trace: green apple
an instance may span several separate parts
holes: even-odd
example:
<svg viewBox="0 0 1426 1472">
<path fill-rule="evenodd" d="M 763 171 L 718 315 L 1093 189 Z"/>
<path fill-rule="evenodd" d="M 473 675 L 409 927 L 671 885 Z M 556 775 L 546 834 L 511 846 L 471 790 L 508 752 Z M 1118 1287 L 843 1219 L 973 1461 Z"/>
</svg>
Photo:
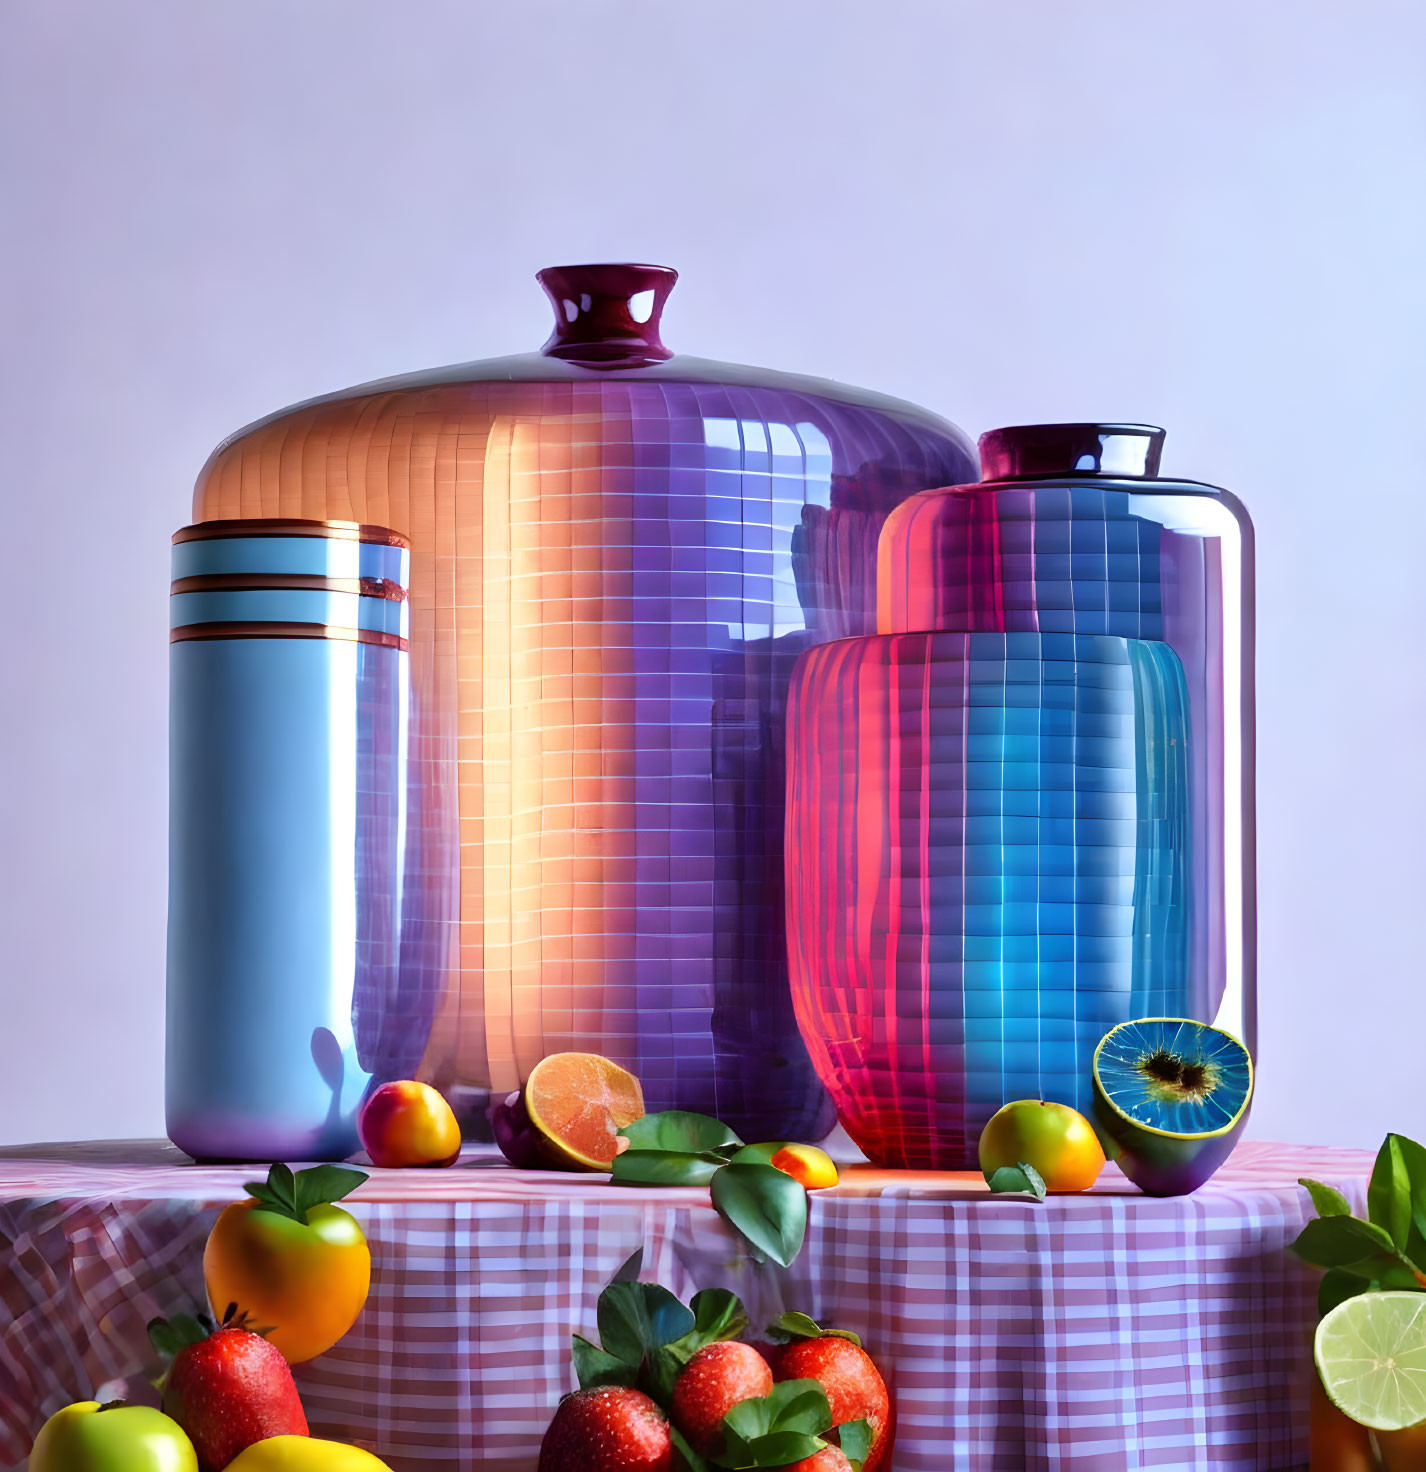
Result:
<svg viewBox="0 0 1426 1472">
<path fill-rule="evenodd" d="M 29 1461 L 29 1472 L 198 1472 L 197 1458 L 191 1442 L 178 1423 L 155 1408 L 116 1402 L 101 1406 L 97 1401 L 75 1403 L 54 1413 L 43 1426 L 33 1446 Z"/>
</svg>

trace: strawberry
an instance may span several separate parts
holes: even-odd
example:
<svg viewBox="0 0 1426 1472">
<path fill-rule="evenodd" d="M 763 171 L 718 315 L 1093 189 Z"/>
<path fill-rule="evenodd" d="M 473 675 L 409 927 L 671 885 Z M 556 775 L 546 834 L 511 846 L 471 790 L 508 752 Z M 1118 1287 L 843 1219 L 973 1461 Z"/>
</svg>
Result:
<svg viewBox="0 0 1426 1472">
<path fill-rule="evenodd" d="M 243 1450 L 255 1442 L 282 1435 L 308 1436 L 308 1425 L 288 1363 L 278 1349 L 258 1333 L 243 1327 L 225 1325 L 197 1342 L 186 1345 L 174 1357 L 163 1396 L 163 1410 L 183 1427 L 195 1447 L 201 1472 L 219 1472 Z"/>
<path fill-rule="evenodd" d="M 884 1380 L 868 1353 L 849 1339 L 828 1334 L 821 1337 L 797 1339 L 783 1348 L 779 1356 L 775 1375 L 778 1381 L 806 1378 L 819 1380 L 826 1392 L 835 1425 L 865 1417 L 872 1430 L 872 1444 L 862 1472 L 877 1472 L 890 1450 L 894 1432 L 890 1399 Z"/>
<path fill-rule="evenodd" d="M 782 1472 L 852 1472 L 852 1464 L 838 1447 L 827 1446 L 810 1456 L 787 1466 Z"/>
<path fill-rule="evenodd" d="M 786 1345 L 766 1339 L 755 1340 L 750 1341 L 751 1347 L 757 1351 L 773 1371 L 775 1379 L 778 1378 L 776 1373 L 778 1360 Z"/>
<path fill-rule="evenodd" d="M 607 1387 L 579 1390 L 563 1398 L 543 1439 L 537 1472 L 672 1472 L 673 1446 L 667 1422 L 653 1400 L 639 1391 L 624 1387 Z"/>
<path fill-rule="evenodd" d="M 672 1420 L 694 1449 L 706 1455 L 716 1454 L 722 1446 L 721 1422 L 731 1406 L 750 1398 L 766 1396 L 773 1388 L 773 1373 L 764 1359 L 752 1345 L 724 1340 L 706 1345 L 692 1356 L 675 1383 L 670 1408 Z"/>
</svg>

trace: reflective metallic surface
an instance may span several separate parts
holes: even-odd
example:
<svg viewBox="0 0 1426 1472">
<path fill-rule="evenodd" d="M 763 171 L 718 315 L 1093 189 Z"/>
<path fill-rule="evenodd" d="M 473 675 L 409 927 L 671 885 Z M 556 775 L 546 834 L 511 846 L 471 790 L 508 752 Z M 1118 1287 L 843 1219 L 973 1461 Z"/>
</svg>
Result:
<svg viewBox="0 0 1426 1472">
<path fill-rule="evenodd" d="M 783 913 L 784 709 L 791 664 L 806 647 L 873 628 L 876 539 L 888 512 L 916 490 L 976 476 L 974 448 L 953 425 L 908 404 L 839 385 L 671 354 L 660 337 L 659 310 L 674 273 L 654 266 L 579 266 L 542 273 L 557 325 L 543 352 L 409 375 L 299 405 L 245 430 L 217 450 L 196 487 L 196 519 L 278 515 L 377 522 L 407 532 L 413 542 L 409 607 L 414 710 L 410 753 L 422 810 L 410 819 L 430 913 L 451 902 L 433 1026 L 411 1019 L 420 1074 L 451 1097 L 468 1128 L 479 1130 L 488 1093 L 515 1088 L 541 1056 L 568 1048 L 605 1053 L 639 1074 L 650 1109 L 680 1107 L 714 1113 L 750 1138 L 817 1138 L 833 1119 L 796 1027 L 787 982 Z"/>
<path fill-rule="evenodd" d="M 332 538 L 315 526 L 296 539 L 257 524 L 247 537 L 221 543 L 226 575 L 248 586 L 173 595 L 171 694 L 170 894 L 167 1011 L 167 1127 L 173 1142 L 197 1157 L 257 1160 L 343 1158 L 359 1149 L 353 1116 L 369 1080 L 403 1075 L 416 1065 L 433 1010 L 417 952 L 429 891 L 407 883 L 407 793 L 408 661 L 400 631 L 381 628 L 406 606 L 385 597 L 265 587 L 276 547 L 279 563 L 358 569 L 365 561 L 398 586 L 406 577 L 406 550 Z M 219 544 L 184 540 L 174 548 L 175 577 L 190 580 Z"/>
<path fill-rule="evenodd" d="M 1080 425 L 1000 430 L 982 439 L 987 465 L 1032 473 L 915 496 L 890 516 L 880 542 L 880 635 L 827 645 L 803 657 L 794 676 L 789 725 L 788 908 L 794 1000 L 815 1063 L 853 1137 L 877 1161 L 958 1169 L 974 1165 L 980 1129 L 1002 1102 L 1030 1096 L 1088 1107 L 1092 1050 L 1110 1026 L 1138 1015 L 1173 1015 L 1215 1022 L 1254 1046 L 1252 527 L 1238 501 L 1213 487 L 1153 478 L 1162 432 L 1145 427 Z M 1100 470 L 1108 459 L 1142 478 Z"/>
</svg>

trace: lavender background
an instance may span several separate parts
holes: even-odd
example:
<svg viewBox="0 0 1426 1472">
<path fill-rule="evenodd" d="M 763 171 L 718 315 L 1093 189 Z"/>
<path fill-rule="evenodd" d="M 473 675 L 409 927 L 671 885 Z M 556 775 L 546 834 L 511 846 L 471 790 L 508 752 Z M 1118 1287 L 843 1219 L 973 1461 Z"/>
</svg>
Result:
<svg viewBox="0 0 1426 1472">
<path fill-rule="evenodd" d="M 1243 7 L 1229 0 L 995 6 L 903 0 L 730 0 L 715 8 L 647 0 L 208 1 L 10 0 L 0 17 L 0 485 L 10 610 L 0 731 L 0 1141 L 161 1133 L 168 534 L 186 519 L 192 480 L 215 441 L 252 418 L 309 394 L 416 367 L 537 347 L 549 329 L 535 268 L 582 259 L 648 259 L 684 273 L 663 319 L 672 348 L 861 382 L 940 409 L 968 429 L 1045 419 L 1132 418 L 1168 426 L 1165 473 L 1226 483 L 1248 501 L 1259 527 L 1261 1070 L 1253 1133 L 1304 1142 L 1374 1144 L 1388 1127 L 1425 1135 L 1426 765 L 1423 761 L 1426 503 L 1411 426 L 1426 399 L 1426 13 L 1408 0 Z"/>
</svg>

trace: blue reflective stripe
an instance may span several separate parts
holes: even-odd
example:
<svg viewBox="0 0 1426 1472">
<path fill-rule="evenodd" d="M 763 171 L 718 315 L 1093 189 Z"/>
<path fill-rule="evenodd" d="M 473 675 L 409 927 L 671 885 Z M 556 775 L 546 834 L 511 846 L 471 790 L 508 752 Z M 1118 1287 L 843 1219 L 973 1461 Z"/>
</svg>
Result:
<svg viewBox="0 0 1426 1472">
<path fill-rule="evenodd" d="M 406 602 L 347 593 L 306 590 L 237 589 L 174 594 L 170 599 L 172 628 L 218 622 L 262 622 L 319 624 L 333 627 L 366 629 L 406 636 L 409 628 L 409 608 Z"/>
<path fill-rule="evenodd" d="M 406 587 L 409 574 L 409 551 L 401 547 L 313 537 L 237 537 L 177 543 L 172 547 L 172 575 L 174 579 L 198 576 L 241 574 L 303 575 L 349 578 L 364 577 L 390 580 Z"/>
</svg>

